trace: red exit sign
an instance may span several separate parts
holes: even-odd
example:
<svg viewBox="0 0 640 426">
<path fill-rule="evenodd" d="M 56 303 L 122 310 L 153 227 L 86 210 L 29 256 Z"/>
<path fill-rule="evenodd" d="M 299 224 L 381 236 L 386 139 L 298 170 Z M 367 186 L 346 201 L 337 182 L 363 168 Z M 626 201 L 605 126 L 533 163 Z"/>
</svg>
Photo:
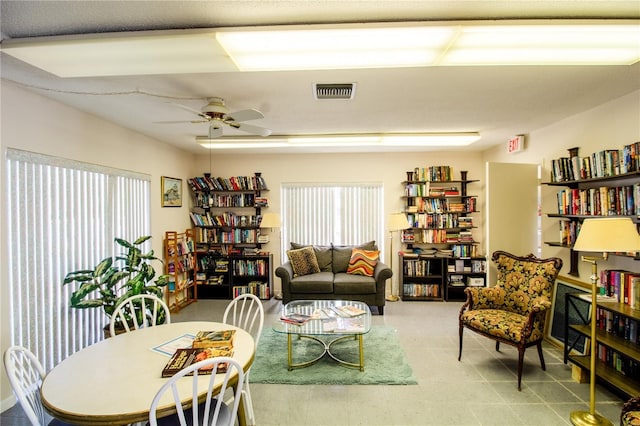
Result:
<svg viewBox="0 0 640 426">
<path fill-rule="evenodd" d="M 518 135 L 508 140 L 508 153 L 514 153 L 519 152 L 524 150 L 524 135 Z"/>
</svg>

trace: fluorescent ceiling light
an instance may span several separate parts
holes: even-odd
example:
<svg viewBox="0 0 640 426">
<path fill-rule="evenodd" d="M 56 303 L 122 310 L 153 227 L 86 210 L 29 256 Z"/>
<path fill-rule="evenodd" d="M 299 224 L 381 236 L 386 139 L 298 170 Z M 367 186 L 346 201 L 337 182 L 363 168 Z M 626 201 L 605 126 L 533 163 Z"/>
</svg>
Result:
<svg viewBox="0 0 640 426">
<path fill-rule="evenodd" d="M 398 27 L 394 28 L 358 26 L 354 28 L 297 29 L 217 32 L 217 39 L 241 71 L 292 70 L 367 68 L 428 66 L 433 63 L 438 56 L 441 48 L 446 45 L 455 33 L 455 28 L 447 26 L 443 27 Z"/>
<path fill-rule="evenodd" d="M 592 20 L 588 21 L 549 20 L 545 21 L 493 21 L 489 24 L 479 21 L 376 24 L 346 24 L 127 32 L 2 40 L 1 51 L 61 77 L 75 77 L 220 72 L 440 66 L 515 65 L 629 65 L 640 61 L 640 20 Z"/>
<path fill-rule="evenodd" d="M 259 148 L 304 147 L 325 147 L 374 146 L 415 147 L 428 147 L 433 146 L 444 147 L 467 146 L 480 139 L 479 133 L 473 132 L 455 132 L 451 133 L 390 134 L 355 134 L 333 135 L 297 136 L 274 136 L 267 138 L 248 137 L 234 138 L 223 138 L 211 139 L 204 136 L 196 138 L 196 142 L 207 149 L 236 149 Z"/>
</svg>

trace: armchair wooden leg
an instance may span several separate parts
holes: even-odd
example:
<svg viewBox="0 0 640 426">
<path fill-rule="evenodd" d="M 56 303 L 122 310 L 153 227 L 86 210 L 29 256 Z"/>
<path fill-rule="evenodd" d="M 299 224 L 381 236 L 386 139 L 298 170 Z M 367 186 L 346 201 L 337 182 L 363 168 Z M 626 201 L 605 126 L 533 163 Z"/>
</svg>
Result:
<svg viewBox="0 0 640 426">
<path fill-rule="evenodd" d="M 461 324 L 459 327 L 459 352 L 458 361 L 462 360 L 461 359 L 462 350 L 463 336 L 463 330 L 464 328 Z"/>
<path fill-rule="evenodd" d="M 518 351 L 519 355 L 518 356 L 518 391 L 521 391 L 521 377 L 522 375 L 524 358 L 525 348 L 519 346 Z"/>
<path fill-rule="evenodd" d="M 540 360 L 541 364 L 542 370 L 546 370 L 546 368 L 543 354 L 541 342 L 538 342 L 537 347 Z"/>
<path fill-rule="evenodd" d="M 498 351 L 499 351 L 499 347 L 500 343 L 499 341 L 496 341 L 495 350 Z"/>
</svg>

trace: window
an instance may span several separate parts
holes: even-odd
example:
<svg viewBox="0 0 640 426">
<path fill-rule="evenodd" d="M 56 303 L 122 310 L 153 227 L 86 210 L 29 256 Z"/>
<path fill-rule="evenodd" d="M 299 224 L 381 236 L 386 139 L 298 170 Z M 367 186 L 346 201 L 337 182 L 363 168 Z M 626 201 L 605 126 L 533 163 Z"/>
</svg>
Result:
<svg viewBox="0 0 640 426">
<path fill-rule="evenodd" d="M 338 244 L 344 245 L 357 244 L 373 240 L 382 248 L 384 225 L 383 186 L 379 183 L 365 183 L 361 184 L 282 184 L 282 215 L 283 249 L 287 251 L 290 242 L 321 245 Z"/>
<path fill-rule="evenodd" d="M 103 258 L 115 254 L 114 237 L 120 237 L 130 240 L 150 233 L 150 176 L 12 149 L 7 149 L 7 198 L 9 229 L 9 263 L 11 342 L 28 348 L 36 354 L 47 370 L 71 354 L 103 338 L 102 327 L 108 322 L 101 309 L 75 309 L 68 306 L 74 283 L 62 287 L 63 279 L 67 272 L 87 267 L 92 268 Z"/>
</svg>

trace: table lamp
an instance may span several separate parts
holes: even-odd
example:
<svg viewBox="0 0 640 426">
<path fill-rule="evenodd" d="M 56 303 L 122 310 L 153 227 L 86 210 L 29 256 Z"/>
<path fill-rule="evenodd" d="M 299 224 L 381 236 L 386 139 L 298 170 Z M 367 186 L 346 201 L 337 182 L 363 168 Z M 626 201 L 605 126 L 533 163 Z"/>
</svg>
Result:
<svg viewBox="0 0 640 426">
<path fill-rule="evenodd" d="M 388 227 L 390 235 L 390 268 L 393 273 L 393 259 L 394 255 L 393 248 L 393 233 L 411 227 L 404 213 L 394 213 L 389 216 Z M 399 297 L 395 289 L 394 282 L 397 282 L 397 278 L 394 273 L 391 279 L 392 283 L 391 294 L 386 297 L 386 301 L 398 301 Z"/>
<path fill-rule="evenodd" d="M 601 252 L 602 256 L 581 256 L 581 260 L 592 264 L 591 285 L 592 296 L 591 305 L 591 314 L 590 365 L 590 411 L 577 411 L 571 412 L 570 418 L 573 425 L 579 426 L 588 425 L 612 425 L 611 421 L 595 413 L 595 388 L 596 376 L 595 372 L 597 355 L 596 326 L 597 280 L 598 282 L 597 260 L 607 260 L 609 252 L 633 252 L 640 251 L 640 236 L 635 225 L 629 217 L 617 217 L 613 218 L 593 218 L 584 220 L 572 250 L 586 252 Z"/>
<path fill-rule="evenodd" d="M 278 228 L 281 226 L 281 222 L 280 215 L 277 213 L 265 213 L 262 217 L 262 219 L 260 223 L 260 228 L 270 228 L 268 229 L 274 228 Z"/>
</svg>

